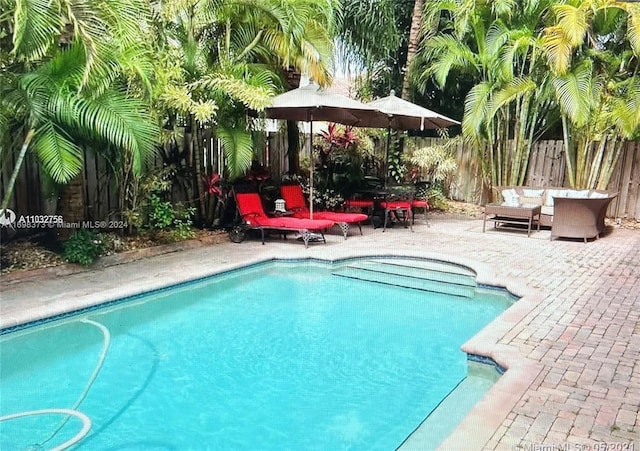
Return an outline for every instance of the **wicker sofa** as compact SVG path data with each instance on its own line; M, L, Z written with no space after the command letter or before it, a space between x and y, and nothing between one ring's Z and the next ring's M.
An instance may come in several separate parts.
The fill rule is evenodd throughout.
M495 188L497 194L496 198L506 205L541 205L541 226L551 227L551 239L559 237L580 238L586 242L588 238L597 238L604 231L606 211L610 203L618 194L601 190L583 190L558 187L536 188L528 187L503 186Z

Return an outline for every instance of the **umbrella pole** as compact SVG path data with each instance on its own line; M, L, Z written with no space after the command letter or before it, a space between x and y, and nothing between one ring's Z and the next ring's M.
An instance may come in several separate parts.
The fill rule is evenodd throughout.
M311 113L310 118L310 163L311 161L310 168L310 190L309 197L310 207L309 205L310 211L310 219L313 219L313 206L314 208L313 199L313 192L314 170L314 166L313 143L313 113Z
M390 123L387 128L387 140L385 153L384 184L384 188L388 187L387 186L388 174L388 163L389 151L391 140L391 128Z

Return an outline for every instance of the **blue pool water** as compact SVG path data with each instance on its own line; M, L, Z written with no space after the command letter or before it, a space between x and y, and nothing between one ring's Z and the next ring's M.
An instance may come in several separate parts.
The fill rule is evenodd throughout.
M458 348L511 304L511 297L500 291L473 287L469 298L471 274L462 270L449 273L422 267L419 262L399 260L336 263L283 262L258 265L26 329L0 336L0 416L41 409L74 409L91 418L92 428L76 449L97 450L241 449L316 450L387 450L396 448L467 375L466 356ZM49 449L74 437L83 425L77 418L45 414L0 422L0 449ZM434 279L451 279L454 288L449 295L428 287L402 288L397 285L414 286L426 272L438 273Z

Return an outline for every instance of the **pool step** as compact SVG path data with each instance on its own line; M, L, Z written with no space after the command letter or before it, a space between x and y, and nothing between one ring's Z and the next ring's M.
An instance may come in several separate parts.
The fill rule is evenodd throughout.
M390 263L378 261L363 261L365 262L350 263L334 271L333 274L337 276L420 290L465 297L474 297L476 286L475 277L468 274L462 274L458 272L444 272L440 270L429 269L401 264L397 262Z
M469 276L475 280L476 273L470 269L461 266L457 264L440 261L428 260L422 260L399 258L384 258L382 259L378 259L366 261L374 264L378 262L400 267L416 268L452 274L456 274Z
M349 267L372 270L386 273L421 278L438 281L470 286L476 286L476 276L474 272L468 269L452 264L441 262L426 261L399 259L386 259L384 260L366 260L349 264Z

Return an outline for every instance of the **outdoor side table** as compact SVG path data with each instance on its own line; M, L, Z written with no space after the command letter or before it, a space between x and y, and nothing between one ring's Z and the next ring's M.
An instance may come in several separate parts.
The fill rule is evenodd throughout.
M504 227L522 225L527 225L527 236L530 236L533 221L535 220L537 224L537 230L540 231L540 223L541 205L535 205L508 206L500 204L487 204L484 209L483 216L483 234L485 231L487 221L493 221L495 229L499 226Z

